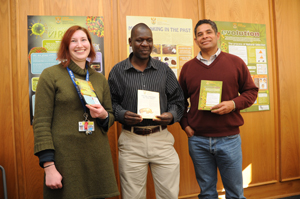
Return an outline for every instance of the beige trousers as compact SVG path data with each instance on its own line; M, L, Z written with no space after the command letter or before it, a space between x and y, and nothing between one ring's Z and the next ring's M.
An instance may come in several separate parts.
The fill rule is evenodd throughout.
M119 168L121 184L122 199L146 199L146 188L148 165L150 166L154 182L156 195L156 199L178 199L179 189L180 168L178 155L173 146L174 142L174 136L166 129L162 130L162 131L147 135L138 135L132 132L123 129L118 141L119 151Z

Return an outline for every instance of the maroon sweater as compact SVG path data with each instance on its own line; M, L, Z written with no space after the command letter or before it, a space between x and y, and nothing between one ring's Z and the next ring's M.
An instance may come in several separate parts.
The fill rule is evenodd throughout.
M247 67L243 60L236 56L227 53L221 52L217 58L208 66L199 61L196 57L184 64L180 74L179 82L183 90L186 102L185 112L180 123L183 130L186 126L190 126L195 131L195 135L211 137L219 137L233 135L239 133L239 126L243 125L244 121L239 110L249 107L254 103L257 97L258 89L254 83ZM199 93L201 80L223 81L221 101L234 100L236 107L235 111L229 113L224 115L220 115L206 111L198 110ZM187 112L188 103L186 99L190 98L191 106L189 111Z

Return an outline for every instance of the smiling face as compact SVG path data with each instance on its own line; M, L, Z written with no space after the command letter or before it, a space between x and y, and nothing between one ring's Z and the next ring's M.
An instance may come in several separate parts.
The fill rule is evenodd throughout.
M132 48L134 57L140 60L145 60L149 59L150 54L151 54L153 46L153 41L152 34L151 30L145 27L140 27L136 28L129 39L129 43Z
M196 34L195 42L199 47L202 52L216 52L218 48L217 44L220 34L219 32L217 33L214 31L210 24L206 24L206 23L197 27Z
M82 66L85 67L86 58L87 58L89 54L91 49L91 45L89 41L85 32L81 30L77 30L72 36L70 41L69 48L70 55L72 60L78 65L82 68Z

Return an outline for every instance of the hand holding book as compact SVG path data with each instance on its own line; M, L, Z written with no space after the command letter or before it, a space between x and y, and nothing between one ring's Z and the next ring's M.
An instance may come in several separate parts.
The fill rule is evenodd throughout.
M156 122L160 125L166 125L170 124L173 119L173 115L169 112L166 112L162 114L159 116L155 116L157 117L152 120Z
M94 118L98 118L103 120L104 118L105 120L108 115L108 112L106 111L102 105L98 104L88 105L87 103L86 107L89 108L91 117Z
M232 100L228 101L224 101L219 104L216 105L212 107L211 108L212 111L210 112L215 113L221 115L229 113L233 111L234 109L234 104Z

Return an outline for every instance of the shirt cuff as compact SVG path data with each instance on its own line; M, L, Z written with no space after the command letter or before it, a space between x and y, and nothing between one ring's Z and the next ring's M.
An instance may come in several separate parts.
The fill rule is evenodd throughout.
M172 115L173 116L173 120L167 125L171 125L175 123L175 122L179 122L177 119L177 112L175 111L171 111L173 110L169 111Z
M236 106L234 101L232 100L234 107L232 111L235 111L236 110Z
M123 124L125 124L125 113L129 110L122 110L118 112L118 116L117 121L118 121Z
M43 164L46 162L55 162L55 151L51 149L49 149L41 151L36 154L38 156L39 160L39 164L43 169Z
M102 120L98 118L96 120L97 124L101 127L106 131L108 130L109 117L109 113L108 116L103 120Z

